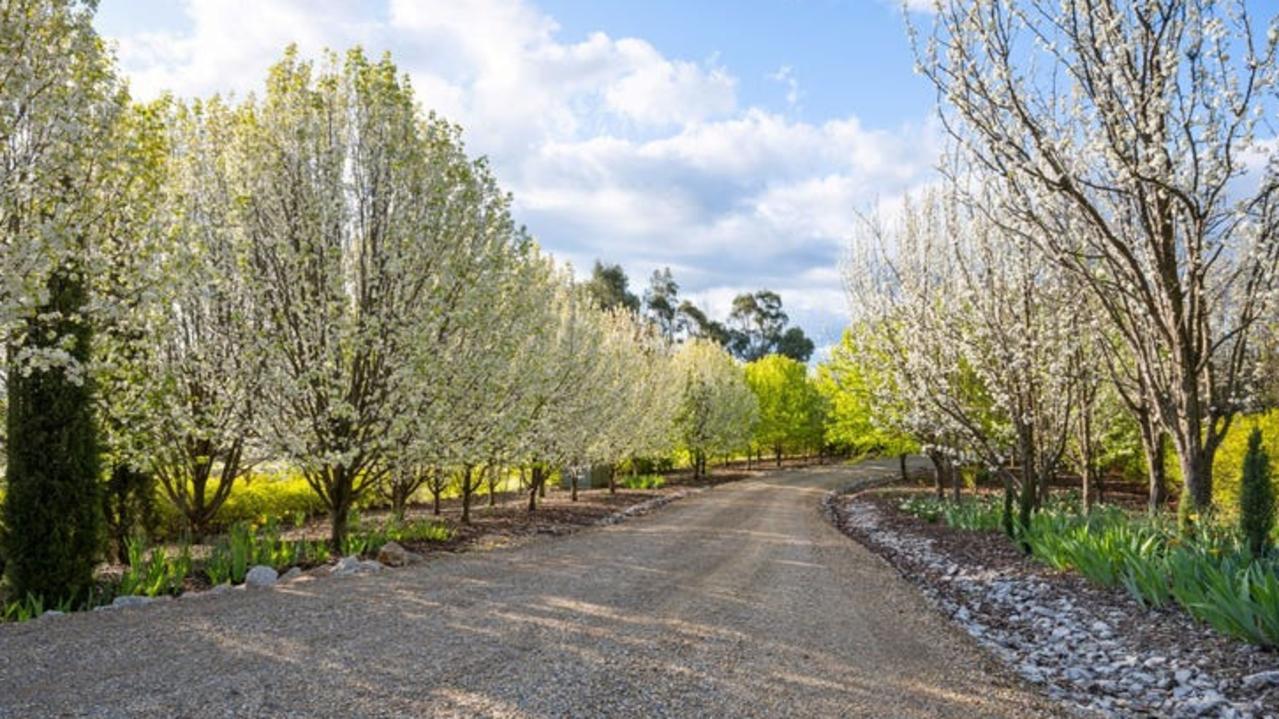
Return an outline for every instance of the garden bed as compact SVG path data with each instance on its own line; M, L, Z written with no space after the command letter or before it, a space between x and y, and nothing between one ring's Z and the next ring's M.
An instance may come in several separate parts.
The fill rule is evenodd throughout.
M912 516L898 509L905 497L922 491L912 487L893 487L831 498L827 504L838 527L886 559L969 634L1024 678L1040 686L1051 696L1080 711L1127 716L1263 716L1279 714L1279 654L1224 637L1174 607L1159 610L1147 609L1121 590L1098 587L1073 572L1057 572L1026 556L1002 532L954 529Z
M619 489L614 494L605 489L580 490L578 501L573 501L568 491L554 490L538 500L537 511L529 513L526 493L499 494L497 504L489 506L487 497L477 497L471 508L471 523L462 524L460 500L443 502L440 515L434 515L430 506L412 506L401 523L395 523L389 510L368 511L352 518L353 548L343 553L371 561L385 542L394 540L421 562L441 553L489 550L512 545L527 538L542 535L564 535L592 526L614 523L645 512L697 490L692 484L706 486L708 482L681 482L643 490ZM121 585L131 566L112 562L98 567L100 592L93 604L103 606L123 596L124 606L174 595L197 595L214 588L210 568L214 555L230 555L228 537L216 537L216 544L158 547L135 556L135 574L145 577L133 585ZM289 568L313 577L335 571L340 556L330 554L324 546L329 535L328 520L316 518L282 531L275 524L266 529L241 527L248 540L248 558L240 562L239 571L231 581L238 585L249 566L268 565L284 575ZM0 595L0 606L6 606L4 619L17 620L32 618L50 609L65 610L69 607L24 606L22 602L7 605ZM388 526L430 531L388 535ZM714 484L743 476L726 474L714 478ZM156 555L154 579L145 579ZM152 589L138 590L134 586L148 586Z

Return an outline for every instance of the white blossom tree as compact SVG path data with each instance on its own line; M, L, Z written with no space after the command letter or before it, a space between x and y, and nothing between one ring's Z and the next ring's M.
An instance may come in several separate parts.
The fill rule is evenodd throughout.
M944 105L943 120L968 156L1007 186L1002 203L984 206L991 220L1037 244L1046 258L1076 275L1095 298L1136 369L1141 403L1148 403L1177 450L1189 508L1206 511L1212 499L1212 458L1234 415L1246 404L1250 369L1249 336L1273 305L1278 247L1273 129L1261 120L1273 103L1279 64L1275 63L1279 26L1256 26L1244 1L1150 0L1128 3L1039 0L938 1L933 33L919 51L921 71L937 85Z
M755 395L747 384L743 367L719 345L711 341L694 338L684 343L675 356L673 370L681 388L680 400L675 415L675 432L680 443L689 453L696 478L707 476L707 459L714 454L739 450L748 447L758 410Z

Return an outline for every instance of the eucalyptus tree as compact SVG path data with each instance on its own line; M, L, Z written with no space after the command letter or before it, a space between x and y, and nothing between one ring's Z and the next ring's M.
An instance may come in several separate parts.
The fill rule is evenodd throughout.
M90 587L99 545L102 512L98 502L98 445L93 416L94 386L88 371L91 354L91 292L102 217L111 211L114 185L127 176L115 175L114 132L127 100L107 52L92 26L93 4L59 0L6 0L0 3L0 267L0 333L6 349L6 570L15 596L33 595L50 602L83 597Z
M1077 276L1094 297L1137 372L1138 402L1147 403L1176 447L1189 508L1205 511L1212 501L1212 459L1235 414L1246 405L1251 369L1249 341L1258 322L1272 310L1279 250L1274 129L1262 117L1273 108L1278 68L1279 25L1257 25L1245 0L1149 0L1133 3L1060 3L1055 0L941 0L931 36L919 52L919 69L937 85L944 105L943 120L967 155L1008 186L1002 202L986 207L991 218L1040 247L1045 258Z
M679 287L668 266L660 270L654 270L650 278L649 287L644 291L643 302L645 314L657 327L668 343L674 343L678 329L677 320L679 305L678 295Z
M407 359L414 348L440 343L469 316L452 305L466 284L448 281L463 275L477 249L503 239L493 233L507 224L507 198L498 191L485 166L467 159L456 126L418 112L411 90L388 58L373 63L356 49L341 62L330 55L321 67L299 60L292 48L270 72L263 100L247 103L236 143L236 172L251 301L263 330L255 337L264 362L262 406L267 441L281 457L296 464L329 510L334 547L342 545L351 506L388 474L387 454L412 429L407 414L419 376Z

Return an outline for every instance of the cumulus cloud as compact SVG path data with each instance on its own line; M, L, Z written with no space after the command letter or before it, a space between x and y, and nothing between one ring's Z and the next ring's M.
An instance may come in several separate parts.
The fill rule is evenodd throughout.
M413 82L422 105L464 125L470 151L490 157L502 183L515 194L517 214L553 253L586 271L595 257L622 262L638 285L656 268L669 264L685 289L715 313L726 312L735 293L766 287L780 292L790 313L822 342L835 341L845 314L836 263L858 208L893 198L926 180L938 149L936 128L928 123L887 129L867 128L854 116L815 123L798 120L799 86L789 67L770 76L788 89L784 111L739 105L736 77L712 54L706 59L669 58L644 39L593 33L576 42L561 41L556 21L533 5L519 0L388 0L378 7L335 0L185 0L189 27L179 32L142 32L114 38L135 94L147 98L168 89L184 97L231 91L243 95L260 87L267 68L291 42L307 56L360 44L375 56L388 49Z

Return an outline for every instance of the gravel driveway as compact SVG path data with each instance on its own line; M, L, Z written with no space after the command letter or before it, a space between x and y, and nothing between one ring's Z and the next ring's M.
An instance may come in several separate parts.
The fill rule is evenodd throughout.
M449 556L412 568L353 578L330 578L273 589L0 626L0 717L69 716L277 717L428 716L594 717L599 716L760 716L1025 717L1051 713L1037 696L997 676L982 653L938 616L883 562L829 526L818 507L825 491L870 473L894 471L895 461L848 467L784 471L717 487L630 522L497 551Z

